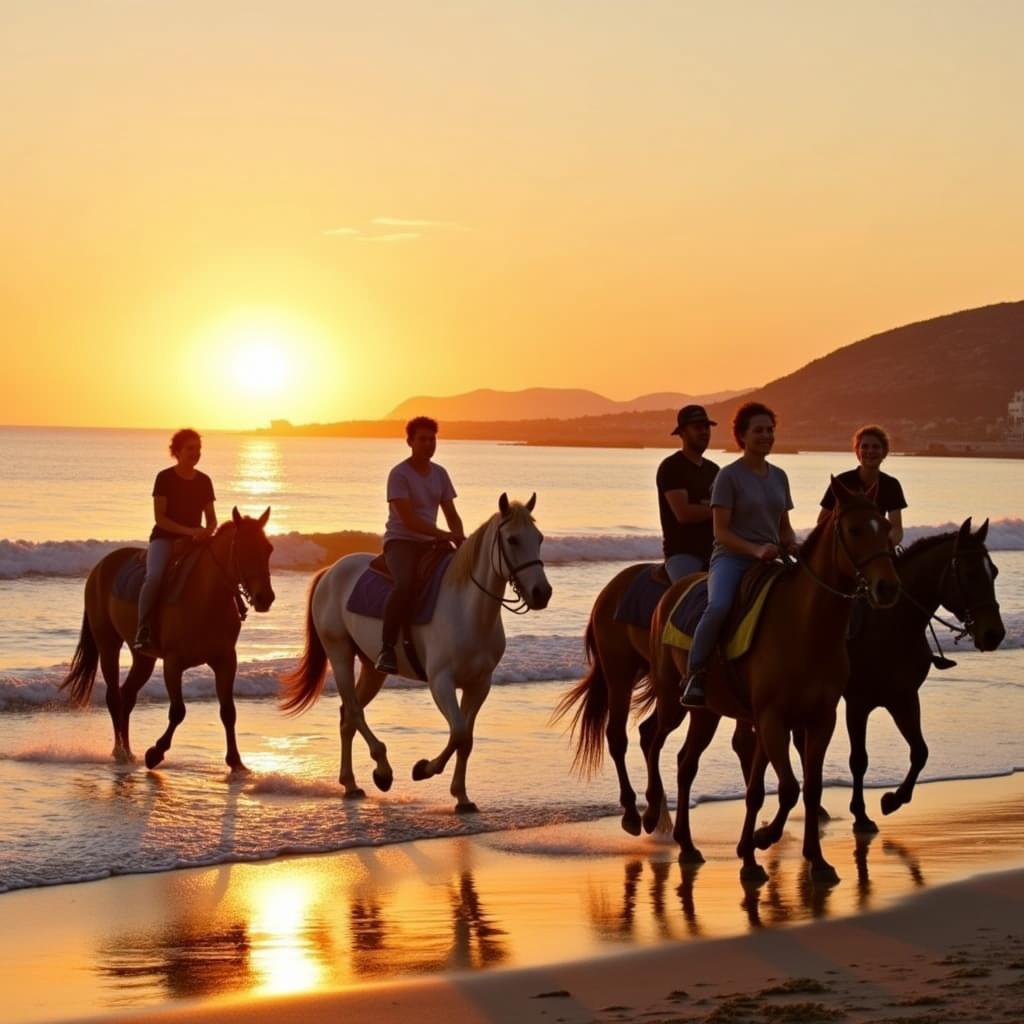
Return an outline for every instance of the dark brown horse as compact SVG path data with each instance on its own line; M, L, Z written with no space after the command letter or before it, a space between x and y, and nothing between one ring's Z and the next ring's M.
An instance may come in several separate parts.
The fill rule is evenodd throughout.
M776 581L766 604L751 648L744 656L726 666L717 658L708 674L706 710L692 710L689 734L679 757L676 835L684 862L702 860L689 832L689 796L701 754L711 741L721 716L750 721L756 726L756 743L747 773L746 817L736 854L743 859L743 878L766 878L753 853L777 842L801 789L789 762L790 732L803 732L805 826L803 851L816 881L833 882L839 878L822 854L818 830L823 760L835 726L836 708L850 671L845 642L852 596L861 591L875 607L890 607L900 592L888 541L889 525L871 501L833 482L838 501L835 514L814 529L800 550L800 565ZM651 631L651 673L636 697L641 707L656 701L656 728L647 752L648 784L644 827L652 831L662 812L665 797L658 760L665 739L686 713L679 703L680 682L686 673L686 652L662 643L665 621L688 582L682 579L665 594L655 614ZM768 826L755 830L754 825L764 799L764 774L769 760L779 779L779 811Z
M240 591L250 596L254 610L266 613L275 599L270 580L269 559L272 547L263 530L271 512L269 508L257 519L241 516L235 507L231 521L223 524L204 546L184 586L179 601L160 607L155 652L132 652L132 663L123 685L119 685L119 657L122 644L131 642L137 626L137 602L121 600L113 595L113 583L124 563L138 555L140 548L120 548L107 555L92 570L85 585L85 609L80 639L62 688L69 688L73 704L87 705L99 666L107 687L106 702L114 728L114 758L133 761L129 737L129 722L138 694L153 672L157 656L163 658L165 682L170 700L168 728L144 756L150 770L162 761L186 712L182 691L182 674L188 669L205 663L213 670L227 742L226 762L232 770L244 770L235 737L236 711L232 695L237 663L235 647L241 624L236 598Z

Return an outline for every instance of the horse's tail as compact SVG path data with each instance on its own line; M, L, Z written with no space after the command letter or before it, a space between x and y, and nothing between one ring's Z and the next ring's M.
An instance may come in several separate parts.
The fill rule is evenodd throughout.
M79 641L70 664L69 671L60 686L61 690L70 688L71 702L76 706L88 705L94 685L99 661L99 651L88 618L88 613L84 612Z
M653 707L657 700L657 682L653 668L644 676L635 690L631 699L631 707L634 714L638 717L643 717Z
M309 589L306 622L306 643L300 662L294 671L282 675L281 682L283 691L280 708L288 714L300 714L316 702L322 691L326 677L327 653L317 633L313 617L313 600L317 585L327 571L326 567L316 574Z
M553 723L560 720L578 704L571 720L571 732L576 744L571 768L582 777L588 778L600 767L603 758L605 729L609 718L608 686L596 645L593 613L585 631L585 648L590 669L585 677L561 698L552 716Z

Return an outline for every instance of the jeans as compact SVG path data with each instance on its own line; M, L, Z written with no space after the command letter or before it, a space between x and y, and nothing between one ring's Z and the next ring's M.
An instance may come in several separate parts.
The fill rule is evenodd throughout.
M701 558L695 555L687 553L680 553L668 557L665 561L665 567L667 575L673 583L684 577L704 570L705 566Z
M146 572L138 601L138 618L140 624L147 621L151 614L160 590L162 579L172 555L174 544L173 539L152 539L148 545L146 560Z
M715 553L711 559L708 583L708 604L696 628L689 657L689 669L691 674L698 669L706 668L718 640L721 629L730 612L743 575L758 560L750 556L727 553Z
M385 545L384 556L389 571L394 579L394 586L385 604L382 629L382 646L393 646L397 644L402 625L408 620L415 595L416 570L420 560L430 547L430 543L402 540L391 540Z

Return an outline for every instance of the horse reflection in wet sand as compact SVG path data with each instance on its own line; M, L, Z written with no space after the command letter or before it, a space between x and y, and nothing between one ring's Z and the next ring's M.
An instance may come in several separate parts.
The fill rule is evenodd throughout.
M412 639L434 700L449 724L449 740L437 758L418 761L411 772L415 781L441 774L454 753L457 759L450 790L459 813L478 810L467 794L466 774L476 718L489 692L493 672L504 654L505 636L500 613L510 602L505 597L506 586L512 585L526 609L545 609L552 593L539 552L543 538L534 521L535 494L527 503L512 502L502 493L497 512L468 538L445 570L431 622L411 627ZM314 578L308 600L305 649L297 669L283 678L283 709L299 713L315 703L322 690L329 660L341 700L341 763L339 780L348 798L366 795L356 782L352 759L354 733L361 734L375 763L372 779L381 791L389 791L394 779L386 747L370 729L363 711L379 691L387 676L375 670L372 657L381 645L381 620L349 612L347 605L352 589L373 558L369 553L346 555ZM400 647L399 668L408 677L417 675ZM358 680L354 679L354 659L362 663Z
M755 849L766 849L780 839L789 813L799 798L800 787L789 761L790 732L800 730L803 735L805 825L802 849L814 879L831 884L839 878L822 853L818 827L824 757L835 727L836 708L849 673L846 640L852 596L862 591L874 607L890 607L898 598L900 586L889 544L889 525L871 501L833 481L837 510L811 533L800 550L800 564L775 581L749 652L726 666L717 658L708 676L707 708L691 710L687 739L679 755L677 816L674 834L684 860L703 860L692 840L689 823L690 793L701 755L712 740L722 715L754 722L756 741L747 770L746 816L736 854L743 860L742 877L754 880L766 877L755 857ZM663 643L662 636L667 617L692 578L684 578L667 591L655 613L651 630L651 674L636 696L641 708L656 702L657 728L645 749L648 771L647 808L643 820L648 832L654 829L662 813L665 797L658 760L665 739L686 714L679 701L680 685L687 668L687 653ZM764 798L764 776L769 760L779 779L777 815L767 826L754 829Z
M123 685L119 680L119 658L122 645L130 642L137 628L137 602L119 599L114 593L114 582L126 561L139 556L140 548L120 548L105 556L93 569L85 584L85 608L79 643L61 688L69 688L73 704L88 705L98 667L106 684L106 701L114 731L113 757L124 762L133 760L128 724L140 690L150 678L158 657L163 657L163 672L170 702L168 727L144 756L150 770L163 761L178 726L185 718L186 710L182 692L182 676L187 669L206 664L213 670L227 746L226 762L233 771L245 771L235 737L236 713L233 692L237 663L236 645L242 623L236 601L240 589L249 596L256 612L268 612L276 597L271 586L269 560L273 549L264 532L270 507L257 519L242 516L235 507L231 520L221 525L212 539L205 541L177 602L159 608L155 651L132 651L132 664Z

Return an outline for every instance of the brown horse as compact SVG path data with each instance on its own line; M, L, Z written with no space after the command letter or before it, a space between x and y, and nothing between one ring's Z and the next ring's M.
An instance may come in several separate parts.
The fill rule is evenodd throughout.
M838 882L838 875L822 854L818 831L823 759L835 726L836 708L850 671L845 642L852 597L863 592L874 607L890 607L900 591L888 541L889 525L872 502L832 481L838 500L835 514L814 529L801 548L799 566L775 581L749 652L727 665L716 659L708 675L707 709L693 710L687 740L679 756L677 821L674 835L681 848L681 861L702 861L689 830L689 796L701 755L712 739L721 716L750 720L756 727L756 742L747 772L746 817L736 854L743 860L742 878L756 880L767 878L753 852L776 843L801 790L789 761L790 733L797 728L803 732L805 826L803 852L811 865L812 878L825 882ZM688 581L682 579L666 593L655 612L651 633L651 673L636 697L641 708L657 700L655 732L647 752L648 784L644 827L652 831L661 813L665 797L658 761L666 737L681 721L685 711L679 704L680 680L686 676L686 653L661 642L666 620ZM769 760L779 779L779 811L768 826L755 830L754 825L764 799L764 774Z
M270 507L257 519L241 516L235 507L231 517L204 546L176 603L160 607L155 651L132 652L132 663L123 685L119 685L119 657L122 644L131 642L137 626L137 602L121 600L113 595L113 583L124 563L138 555L139 548L120 548L107 555L92 569L85 586L85 609L79 642L61 688L70 688L72 703L81 706L89 702L98 665L107 684L106 702L114 728L114 757L119 760L133 760L129 738L129 722L138 694L153 672L157 657L163 657L165 682L170 700L168 728L144 756L150 770L161 762L171 745L174 731L187 714L182 694L182 676L187 669L206 663L214 671L220 712L227 739L226 761L232 770L245 770L236 744L233 690L237 661L235 646L242 624L236 599L240 592L248 597L257 612L267 612L275 598L270 581L269 559L272 548L264 533Z

